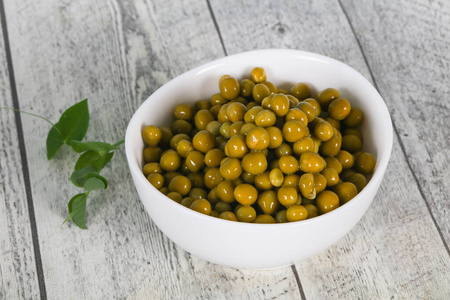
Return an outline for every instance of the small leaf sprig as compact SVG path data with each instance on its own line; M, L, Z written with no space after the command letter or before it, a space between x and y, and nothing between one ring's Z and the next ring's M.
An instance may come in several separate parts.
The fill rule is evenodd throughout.
M71 198L68 204L68 215L63 224L70 220L81 229L86 229L86 209L87 199L92 191L106 189L108 185L107 179L100 175L101 171L113 157L114 153L125 140L122 140L114 144L96 141L90 142L82 142L88 130L90 117L89 115L88 100L84 99L65 110L62 114L58 122L54 124L47 119L41 116L11 108L1 107L5 109L10 109L46 120L52 126L48 134L46 142L47 156L48 160L52 159L63 145L69 145L75 152L80 154L75 164L73 172L70 177L71 182L77 187L83 188L84 192L77 194Z

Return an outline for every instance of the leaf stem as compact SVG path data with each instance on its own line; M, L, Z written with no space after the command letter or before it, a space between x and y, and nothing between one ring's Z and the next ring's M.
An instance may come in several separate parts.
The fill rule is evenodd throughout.
M0 109L4 109L11 110L21 113L36 117L44 120L50 124L50 125L54 126L54 124L49 120L39 115L34 114L29 112L19 110L14 108L8 107L0 107Z

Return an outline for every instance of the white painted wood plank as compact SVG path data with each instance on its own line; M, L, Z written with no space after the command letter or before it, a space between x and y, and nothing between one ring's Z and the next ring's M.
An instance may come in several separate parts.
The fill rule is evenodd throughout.
M172 77L192 67L223 55L221 46L207 7L206 2L186 1L174 6L166 1L114 1L104 2L82 1L55 1L36 4L32 1L8 2L5 7L11 20L11 42L16 72L19 99L23 108L33 107L35 112L54 119L68 106L83 98L88 97L92 118L87 140L100 139L111 143L123 138L127 123L133 112L150 93ZM39 120L27 119L25 123L25 134L31 178L48 298L91 299L129 298L133 299L212 298L222 299L227 298L258 299L269 298L288 299L300 293L291 267L272 272L252 272L215 266L191 256L174 245L158 230L148 217L138 199L129 176L124 153L120 152L103 174L111 180L108 190L88 200L88 230L82 231L71 224L60 226L66 215L67 200L77 191L68 182L75 157L65 149L49 162L45 158L44 139L49 128Z
M13 111L0 109L0 217L0 299L29 299L39 297L39 291L33 245L24 180L22 174L22 164L20 155L15 116ZM0 107L14 107L11 95L11 88L5 50L3 31L0 29Z
M450 72L450 2L446 1L404 1L343 1L343 5L348 14L367 57L381 94L385 97L410 166L421 189L422 196L429 206L448 248L450 244L450 143L449 139L450 133Z
M407 298L417 295L440 297L449 293L449 258L447 252L405 160L404 156L396 143L390 168L372 207L361 223L346 237L327 251L306 261L297 264L300 279L307 298L320 299L333 297L350 299L361 298L382 298L399 295ZM356 39L338 2L330 1L316 1L312 4L299 4L288 1L259 3L255 6L249 1L242 4L244 9L218 1L212 1L212 5L228 53L234 53L257 48L294 48L316 52L336 58L354 67L370 79L370 75ZM360 21L367 26L367 17L377 13L368 9L361 12ZM386 53L377 55L379 60L397 49L386 49ZM385 94L388 104L392 99L393 92ZM381 72L374 74L384 78L387 82L390 78ZM401 110L408 106L403 102L403 106L397 105L397 110ZM349 6L356 7L365 6L356 2ZM443 138L440 142L443 148L448 141ZM438 122L445 122L445 116L439 116ZM403 81L411 87L411 80ZM442 188L444 184L436 183L436 186ZM374 49L380 45L369 45ZM429 125L424 130L431 131ZM414 136L416 143L420 137ZM444 154L443 162L448 161ZM448 127L439 132L446 132ZM395 110L393 116L396 123ZM400 9L395 15L401 14ZM405 67L405 72L411 69Z

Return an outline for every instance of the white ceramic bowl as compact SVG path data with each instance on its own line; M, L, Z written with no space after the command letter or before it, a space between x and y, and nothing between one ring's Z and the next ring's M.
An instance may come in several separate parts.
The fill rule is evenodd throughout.
M187 251L207 261L236 268L267 269L289 265L313 255L331 246L352 229L364 214L375 197L388 163L392 147L393 133L390 116L384 101L374 87L359 73L350 67L336 60L313 53L291 50L270 49L246 52L222 58L191 70L177 77L161 87L148 98L135 113L128 126L125 141L126 153L132 177L141 201L151 218L161 231L175 243ZM140 131L147 125L170 125L173 108L179 103L208 99L213 94L218 92L218 79L225 74L232 75L238 78L248 77L252 68L257 66L264 67L269 80L277 86L287 86L299 82L307 82L317 91L330 87L335 88L354 105L362 109L365 114L362 130L364 137L363 149L373 154L377 162L373 176L363 191L348 203L327 214L299 222L279 224L253 224L233 222L200 214L173 201L162 194L149 183L141 171L143 164L142 151L144 147Z

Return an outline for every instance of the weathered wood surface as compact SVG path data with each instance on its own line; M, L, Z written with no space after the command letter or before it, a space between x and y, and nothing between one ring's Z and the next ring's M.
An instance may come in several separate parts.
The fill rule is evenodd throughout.
M29 299L39 297L39 291L33 245L25 187L21 156L19 149L18 132L16 117L21 117L12 111L0 109L0 126L1 130L0 137L0 299L15 299L20 298ZM14 107L11 92L11 86L4 42L3 31L0 29L0 107ZM0 14L0 25L2 17Z
M240 1L228 2L212 0L208 1L46 1L42 3L26 0L4 2L19 103L21 108L55 120L66 107L84 98L88 98L92 118L87 138L113 142L123 138L127 123L134 111L146 97L169 79L197 65L226 55L259 48L293 48L317 52L347 63L375 82L390 109L396 131L391 162L377 197L366 215L350 234L329 249L292 267L262 272L232 269L210 264L190 255L170 242L149 219L138 199L129 176L124 153L120 152L103 174L111 181L107 191L93 195L88 204L88 230L82 231L71 224L60 226L67 213L67 200L78 191L67 181L73 167L70 151L62 151L51 161L46 161L44 140L49 128L42 120L27 117L22 119L28 166L43 272L36 272L22 169L18 147L14 115L1 110L2 150L0 157L2 198L16 197L18 207L7 208L7 200L0 203L0 274L1 278L0 295L6 298L37 298L40 293L37 277L44 277L46 297L53 299L106 299L119 298L142 299L238 299L415 298L444 299L450 297L449 214L449 141L449 65L449 6L444 0L430 3L404 1L388 2L322 0L301 4L289 1ZM1 105L12 106L5 56L0 52L0 81Z

